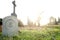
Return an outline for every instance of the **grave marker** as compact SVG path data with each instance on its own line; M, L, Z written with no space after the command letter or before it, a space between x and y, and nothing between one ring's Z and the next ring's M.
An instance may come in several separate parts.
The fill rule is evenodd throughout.
M2 29L2 34L6 36L14 36L18 35L18 24L17 15L15 13L15 1L13 1L14 8L14 12L10 15L12 16L8 16L6 17L1 21L3 22Z

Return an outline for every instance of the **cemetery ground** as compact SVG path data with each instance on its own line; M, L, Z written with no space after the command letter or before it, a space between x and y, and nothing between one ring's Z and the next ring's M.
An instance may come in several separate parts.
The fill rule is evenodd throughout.
M39 27L20 27L19 35L15 36L12 38L13 37L10 38L6 36L2 36L2 32L0 32L0 40L60 40L60 26L55 26L57 25L53 26L49 26Z

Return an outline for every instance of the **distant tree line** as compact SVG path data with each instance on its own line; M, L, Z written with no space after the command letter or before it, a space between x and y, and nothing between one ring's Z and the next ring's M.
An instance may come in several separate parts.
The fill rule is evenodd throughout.
M48 25L60 25L60 17L57 18L59 19L57 19L52 16L49 18L49 22ZM35 22L34 24L28 17L27 21L28 20L27 24L29 25L27 26L38 26L39 28L40 24L39 22L40 20L36 22L38 23Z

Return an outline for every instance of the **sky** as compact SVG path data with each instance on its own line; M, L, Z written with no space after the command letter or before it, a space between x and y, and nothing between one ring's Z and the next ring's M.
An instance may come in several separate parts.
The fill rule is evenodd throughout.
M27 17L28 17L33 21L35 22L38 16L39 17L40 15L41 18L41 22L40 20L41 24L42 25L48 23L49 19L49 17L53 16L53 17L57 18L60 17L60 0L16 0L16 12L18 19L19 19L25 24L27 24ZM12 1L14 0L0 0L0 18L4 18L4 17L12 15L10 14L13 13L13 6Z

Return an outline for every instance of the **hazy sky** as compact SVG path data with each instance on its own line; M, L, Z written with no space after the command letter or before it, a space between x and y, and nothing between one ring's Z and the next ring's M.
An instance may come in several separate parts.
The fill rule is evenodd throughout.
M48 22L48 18L51 16L53 16L57 18L58 17L60 17L60 0L16 0L16 6L17 4L16 9L16 13L18 17L18 19L21 19L24 23L25 25L27 22L27 17L28 17L33 21L39 16L43 17L41 19L42 24L43 23ZM5 18L3 17L8 16L13 12L13 8L12 1L14 0L0 0L0 18Z

